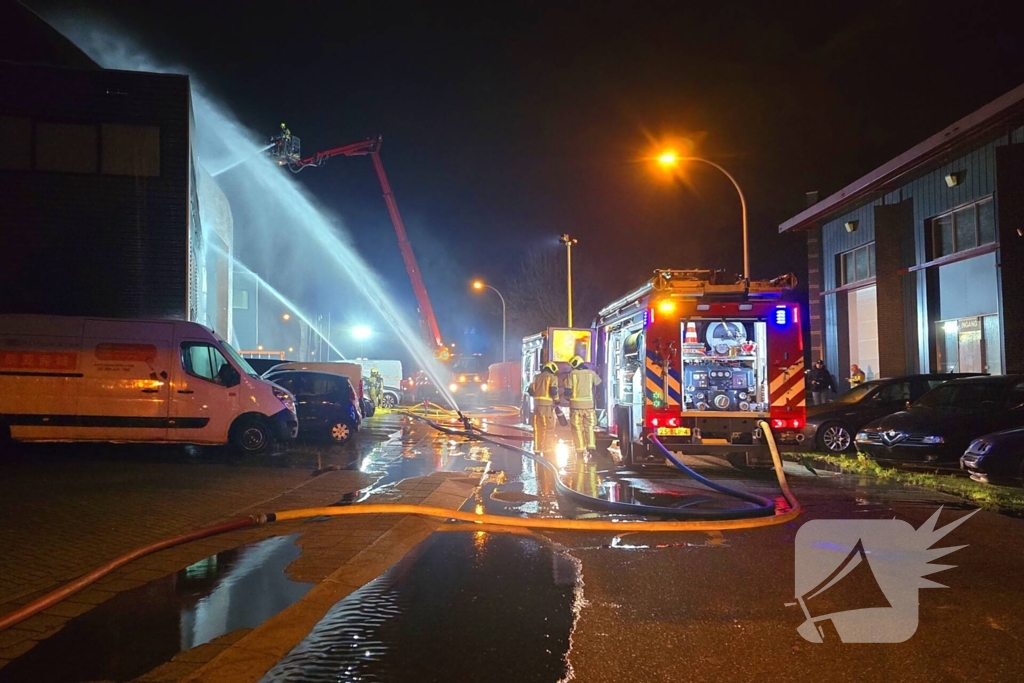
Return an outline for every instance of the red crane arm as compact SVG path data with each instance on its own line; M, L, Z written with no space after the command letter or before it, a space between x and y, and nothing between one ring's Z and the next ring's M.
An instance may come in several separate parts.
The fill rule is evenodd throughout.
M352 156L369 155L378 178L386 205L398 239L399 248L410 279L419 308L424 334L439 349L444 347L437 321L410 242L396 202L379 155L382 139L381 135L364 141L319 152L311 157L289 164L297 170L310 166L320 166L328 159L338 156Z

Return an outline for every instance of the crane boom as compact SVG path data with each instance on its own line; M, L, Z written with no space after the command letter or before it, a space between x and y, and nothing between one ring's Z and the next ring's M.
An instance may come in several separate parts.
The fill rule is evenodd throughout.
M421 325L426 338L441 354L446 351L429 297L393 193L382 163L379 152L382 142L381 136L319 152L304 159L299 156L299 139L291 134L282 124L282 134L273 138L274 145L271 155L277 158L280 165L287 165L294 173L311 166L320 167L331 157L344 156L369 156L379 181L386 206L397 236L399 248L413 288L419 309Z

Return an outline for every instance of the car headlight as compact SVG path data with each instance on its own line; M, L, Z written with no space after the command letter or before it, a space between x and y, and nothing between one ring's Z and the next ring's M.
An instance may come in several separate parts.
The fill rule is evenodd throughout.
M972 442L968 448L968 452L980 455L985 455L993 448L993 444L981 439L979 439Z
M467 381L467 376L465 375L460 375L458 379L458 381L463 383Z
M480 385L480 387L481 391L485 392L488 391L488 386L486 382L485 382Z
M473 377L473 381L476 382L480 382L481 380L480 376L478 375L474 375Z
M923 444L941 444L945 443L945 438L941 436L930 435L932 436L925 436L921 439Z
M293 398L287 391L275 387L273 390L274 395L290 412L295 413L296 411Z
M855 441L868 441L869 439L868 434L864 432L858 432L855 437Z
M458 389L458 384L456 383L451 383L449 386L449 390L455 393Z

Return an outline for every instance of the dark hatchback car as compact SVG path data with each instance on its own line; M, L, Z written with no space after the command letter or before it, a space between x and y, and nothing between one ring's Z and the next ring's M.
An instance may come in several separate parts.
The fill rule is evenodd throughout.
M294 396L299 424L299 438L325 437L336 443L346 443L358 429L360 420L354 405L355 391L347 378L339 375L310 371L283 370L268 373L264 378L288 390Z
M862 428L856 436L856 449L878 460L911 463L956 463L974 439L993 432L1024 426L1024 375L974 377L950 381L931 390L909 408L872 422Z
M985 482L1008 482L1015 481L1024 485L1024 428L1017 428L985 435L972 441L960 460L961 468L967 471L972 479Z
M808 407L804 433L806 447L833 453L838 453L851 450L854 444L854 436L865 424L906 408L933 388L953 379L972 376L968 374L923 374L873 380L852 388L828 404Z

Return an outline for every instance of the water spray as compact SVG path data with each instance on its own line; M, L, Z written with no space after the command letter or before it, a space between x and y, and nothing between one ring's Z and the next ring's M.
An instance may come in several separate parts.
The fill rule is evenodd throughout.
M239 260L230 256L216 245L207 246L234 264L239 266L248 274L257 280L261 286L265 288L287 308L291 311L328 345L331 350L338 354L341 360L346 360L345 355L335 346L329 340L292 301L288 299L275 288Z
M271 143L258 150L252 155L244 156L225 167L215 172L210 173L211 177L216 177L231 170L258 155L272 148L274 145Z

